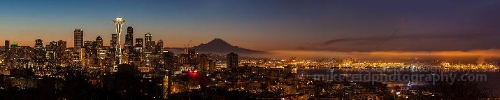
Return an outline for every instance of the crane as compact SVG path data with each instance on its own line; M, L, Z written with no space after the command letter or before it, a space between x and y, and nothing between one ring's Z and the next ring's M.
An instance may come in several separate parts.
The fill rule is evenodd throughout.
M188 54L188 50L190 45L192 42L192 40L189 40L191 41L187 41L189 42L184 46L185 54Z

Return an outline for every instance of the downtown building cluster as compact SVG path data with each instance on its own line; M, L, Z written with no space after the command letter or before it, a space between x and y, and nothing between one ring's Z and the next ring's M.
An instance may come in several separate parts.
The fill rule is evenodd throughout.
M68 67L86 70L97 70L105 72L116 72L118 64L129 64L134 66L142 72L148 72L157 69L164 70L167 68L175 68L181 71L187 71L196 69L206 71L215 69L217 59L212 59L212 55L196 53L194 49L189 48L185 48L184 53L176 55L172 52L164 48L163 40L154 41L151 33L144 34L143 37L134 38L134 28L130 26L126 28L125 40L122 48L120 45L118 34L111 34L109 45L104 44L105 39L99 36L91 40L84 40L84 30L80 29L75 29L73 33L74 35L74 47L67 47L67 41L62 40L52 41L45 45L43 39L36 39L33 47L27 46L18 46L16 42L10 43L10 40L5 40L5 44L4 48L0 50L1 56L0 63L4 69L31 69L41 75L44 74L41 70L45 70L58 67ZM237 58L230 64L234 65L237 61Z
M83 30L79 29L75 29L74 33L75 37L74 45L74 52L79 53L77 58L76 55L73 60L77 63L78 66L87 67L92 67L105 68L105 70L113 71L119 63L130 64L139 67L155 68L156 67L165 67L164 64L163 53L169 51L164 51L163 44L163 39L156 42L152 40L153 37L151 33L146 33L143 38L135 38L135 44L134 41L134 33L132 27L127 27L127 33L125 39L125 43L123 47L119 46L117 34L111 34L111 37L109 46L104 46L103 41L105 40L100 36L96 37L95 41L84 41L81 39L83 36ZM122 57L118 57L119 53L124 55ZM118 48L124 49L123 51L119 50ZM173 63L172 61L168 63Z
M163 40L154 41L152 33L147 33L138 37L134 38L134 28L130 26L126 27L124 42L121 42L122 27L126 22L120 17L113 20L116 31L116 33L111 34L109 45L104 44L105 39L100 36L93 38L84 38L85 31L81 29L74 29L73 34L73 47L68 47L67 42L64 40L52 41L47 44L44 44L44 40L40 39L34 40L34 46L20 46L16 43L6 39L3 48L0 48L0 68L4 69L5 75L8 75L8 69L29 69L35 72L40 76L47 75L51 73L46 73L42 70L49 70L58 67L69 67L81 70L97 70L105 72L117 72L117 66L121 64L128 64L134 66L142 72L150 72L155 69L164 70L168 68L175 71L204 70L202 71L215 70L216 62L221 63L220 59L214 59L214 54L199 54L193 49L186 46L183 53L175 55L170 51L165 48ZM238 57L232 57L227 64L233 67L238 66Z
M99 90L114 91L111 94L119 93L117 97L141 99L166 98L169 94L192 89L199 89L201 85L195 84L189 84L194 81L182 81L184 75L200 75L220 70L222 65L229 65L226 67L237 68L239 63L238 55L234 53L228 54L229 62L223 61L213 54L203 54L197 53L194 49L186 47L183 53L179 54L175 54L163 46L164 42L160 39L156 41L151 33L147 33L143 35L134 36L134 28L130 26L127 27L125 37L123 43L120 43L121 25L116 25L117 34L111 34L109 45L103 43L107 40L100 36L93 38L88 38L84 37L85 32L81 29L75 29L73 32L73 47L68 47L67 41L62 40L54 41L44 44L44 40L40 39L36 39L33 47L29 46L20 46L16 43L9 40L5 40L5 45L0 50L0 77L0 90L34 90L42 88L50 88L59 91L65 90L64 86L71 86L71 84L82 84L80 83L67 83L74 78L79 78L87 84L91 84L96 89L91 91L101 91ZM54 93L55 97L59 99L64 98L64 94ZM46 82L41 81L50 81L54 83L45 87ZM130 91L125 94L124 91Z

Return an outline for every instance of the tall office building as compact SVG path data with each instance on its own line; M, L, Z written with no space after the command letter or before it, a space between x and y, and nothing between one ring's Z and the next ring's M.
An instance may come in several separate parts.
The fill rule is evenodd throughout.
M94 41L84 41L83 49L84 48L83 50L86 52L84 53L92 53L91 50L92 50Z
M82 67L85 67L90 66L90 59L92 52L91 50L92 46L92 42L94 41L84 41L83 44L82 48L83 48L80 54L80 58Z
M196 60L197 64L196 69L204 71L208 71L209 69L210 64L210 60L208 56L209 55L203 54L199 54Z
M198 63L196 60L197 58L197 54L195 50L196 49L190 48L188 48L187 51L188 56L190 56L188 58L189 62L188 60L189 63L194 65Z
M4 46L5 50L5 51L9 51L10 45L10 41L9 40L5 40L5 48Z
M84 43L83 47L86 49L91 49L93 44L93 41L84 41Z
M132 46L133 48L133 38L134 40L133 35L133 27L129 26L128 28L127 26L127 33L125 37L125 45L124 43L125 48L129 48L129 50Z
M115 61L117 61L119 60L116 60L116 55L117 53L115 52L119 50L117 50L118 48L117 44L118 45L117 41L118 43L118 38L117 34L112 34L112 36L110 42L109 54L112 55L114 55L115 57ZM114 63L118 63L120 62L116 62Z
M149 46L148 46L150 50L150 51L154 51L154 49L156 42L154 41L149 41Z
M63 60L69 60L65 57L68 57L63 55L65 55L64 52L66 50L67 44L66 46L67 42L66 41L60 40L55 43L56 44L55 47L56 48L55 51L56 55L55 53L54 59L56 64L63 64L61 63L65 61Z
M146 33L145 36L144 41L145 39L145 44L144 42L145 46L144 49L145 47L145 51L151 52L153 48L154 43L152 43L152 35L150 33Z
M67 42L66 41L60 40L57 42L58 49L61 51L64 51L66 49L67 45L66 46Z
M167 51L162 51L163 55L163 60L165 68L172 70L174 68L175 62L175 54L174 56L173 52Z
M141 54L143 50L143 38L136 38L136 40L135 49L136 53Z
M74 32L74 47L77 51L78 50L83 46L83 30L81 29L75 29Z
M103 40L101 36L98 36L96 39L96 47L99 48L103 47Z
M131 53L129 53L129 60L130 64L137 66L139 65L141 61L141 57L143 52L143 38L136 38L136 41L135 48L131 50Z
M126 63L130 63L131 60L132 62L134 55L135 57L135 53L133 47L134 49L133 38L134 40L133 35L133 27L129 26L127 28L127 34L125 36L125 41L124 48L125 50L123 52L125 57L124 59Z
M136 38L136 42L135 47L143 47L144 42L143 44L143 38Z
M43 47L43 40L39 39L36 39L35 41L35 45L34 49L42 49Z
M112 36L110 42L110 47L115 48L117 48L118 43L116 42L118 42L118 38L117 34L112 34Z
M114 51L117 47L118 43L116 42L118 42L118 38L117 34L112 34L112 37L110 41L110 45L111 51Z
M56 41L54 41L50 42L47 46L46 44L46 57L50 65L56 65L56 62L58 45Z
M37 66L38 66L42 65L45 60L45 51L43 47L43 40L39 39L36 39L35 42L35 46L34 50L35 56L34 61L36 62Z
M156 43L155 48L154 54L157 54L162 52L163 46L163 40L160 40Z
M68 63L70 60L68 59L70 59L68 54L70 53L65 52L65 51L67 47L67 42L62 40L58 40L57 42L56 51L56 57L55 55L56 64L60 65L64 65Z
M81 61L84 56L82 52L82 47L84 46L83 43L84 43L83 38L83 30L81 29L75 29L74 32L74 40L73 44L74 42L73 46L74 44L73 48L75 52L75 60L77 61Z
M152 34L150 33L146 33L145 36L145 40L146 42L151 41L152 41Z
M10 51L10 41L9 40L5 40L5 45L4 43L5 46L4 47L6 54L6 56L4 60L6 60L3 62L6 62L6 66L10 66L11 64L10 65L11 61L11 56L10 58L11 54L9 51Z
M10 45L9 49L7 50L9 50L7 56L8 54L8 60L6 61L10 63L10 67L15 68L19 67L19 62L18 62L20 58L24 57L22 48L19 48L17 43L16 42L12 42Z
M230 52L232 53L227 54L227 68L231 68L234 72L236 69L239 65L238 66L239 62L238 55L236 53Z

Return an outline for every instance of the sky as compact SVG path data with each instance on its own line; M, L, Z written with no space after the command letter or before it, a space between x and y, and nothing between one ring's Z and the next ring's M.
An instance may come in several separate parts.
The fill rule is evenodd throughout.
M500 0L458 0L453 2L441 0L418 0L412 1L400 0L248 0L2 0L0 4L0 40L9 40L24 45L32 46L37 38L44 40L45 44L51 41L64 40L68 41L68 47L73 45L73 29L78 28L84 29L84 40L94 40L98 36L102 36L107 45L114 31L111 20L119 16L123 17L126 21L125 27L130 26L134 27L134 37L144 37L145 33L150 32L153 36L153 40L162 39L167 47L182 47L192 40L192 46L207 42L215 38L221 38L234 45L257 50L276 52L288 52L305 51L309 52L335 54L330 52L361 52L365 54L380 52L392 53L397 52L419 55L418 53L427 52L434 54L441 52L468 52L476 54L476 50L490 52L500 50ZM487 53L479 56L487 56L491 53Z

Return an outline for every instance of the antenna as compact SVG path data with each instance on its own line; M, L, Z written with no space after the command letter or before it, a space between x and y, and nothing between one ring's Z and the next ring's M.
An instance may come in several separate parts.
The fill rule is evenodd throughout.
M192 40L191 40L185 45L184 49L186 54L188 54L188 50L189 51L188 49L191 47L189 47L192 42Z

